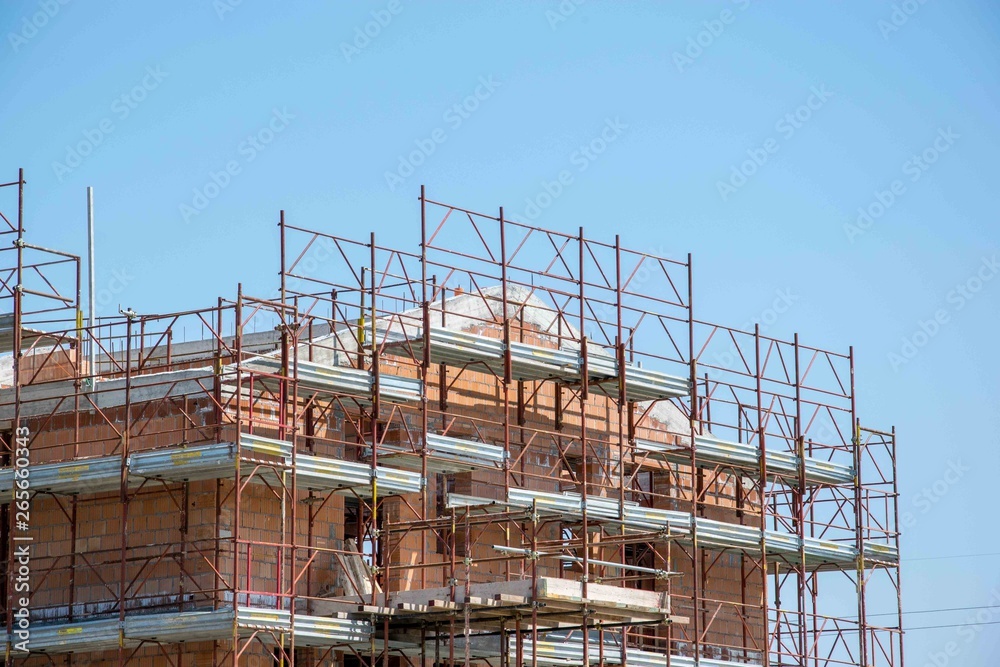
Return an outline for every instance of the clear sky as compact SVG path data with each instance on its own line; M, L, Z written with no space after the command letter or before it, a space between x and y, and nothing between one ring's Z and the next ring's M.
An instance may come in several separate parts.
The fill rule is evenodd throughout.
M698 317L740 326L761 317L782 292L792 304L764 332L839 350L855 345L861 418L870 426L899 428L902 508L914 517L904 536L905 605L914 611L967 607L986 609L907 616L909 626L965 626L912 631L907 642L909 664L923 667L954 642L952 664L991 666L1000 652L1000 625L969 626L970 617L1000 623L1000 555L1000 539L997 499L1000 368L996 345L1000 298L997 176L1000 6L993 2L925 0L777 3L753 1L645 3L496 3L180 1L165 3L5 0L0 7L0 181L15 180L17 166L26 169L28 239L43 245L85 253L85 186L96 189L99 312L110 316L121 303L143 313L212 306L217 295L233 296L237 280L257 294L274 290L277 268L277 211L283 207L298 225L362 234L370 229L416 251L420 183L437 199L488 212L501 206L541 225L609 238L621 232L624 244L679 257L694 252ZM530 205L563 170L570 176L561 194L542 209ZM580 150L604 135L601 154Z

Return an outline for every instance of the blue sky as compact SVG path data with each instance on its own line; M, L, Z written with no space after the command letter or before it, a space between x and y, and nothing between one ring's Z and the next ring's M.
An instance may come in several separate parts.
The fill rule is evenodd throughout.
M27 224L32 242L80 253L85 252L85 187L96 189L99 313L110 316L120 302L144 313L210 306L242 280L248 292L269 293L276 286L278 209L299 225L363 234L369 229L417 250L419 184L437 199L488 212L500 206L542 225L610 239L619 232L625 245L679 257L693 251L699 318L740 326L762 316L781 290L791 290L795 301L765 332L839 350L855 345L861 416L868 425L899 428L902 507L916 517L903 540L907 559L905 570L905 603L911 611L987 605L1000 585L1000 557L941 558L1000 552L994 492L998 455L1000 364L995 346L1000 298L997 177L1000 7L985 1L790 3L737 2L611 3L463 3L180 1L155 11L144 3L6 1L0 8L0 151L6 182L23 166L28 179ZM1000 650L1000 626L982 626L970 639L957 628L913 631L906 644L911 664L922 665L954 641L966 666L983 665ZM910 626L964 624L973 612L909 615ZM569 173L562 193L542 209L530 205L561 172ZM968 469L941 494L923 495L943 478L951 462ZM384 22L367 41L357 36L377 17ZM604 134L600 155L580 150ZM410 174L410 153L423 150Z

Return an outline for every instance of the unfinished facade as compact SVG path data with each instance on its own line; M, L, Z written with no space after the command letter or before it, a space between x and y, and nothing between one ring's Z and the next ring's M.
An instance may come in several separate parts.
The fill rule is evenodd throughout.
M28 244L24 233L24 179L3 185L2 274L4 368L1 395L6 665L519 665L902 666L902 616L869 620L868 600L900 608L894 432L862 427L855 399L853 352L839 353L700 321L695 316L691 258L666 259L573 234L549 231L420 197L420 239L407 251L298 226L280 214L280 286L267 298L236 292L205 309L164 315L125 314L83 326L79 258Z

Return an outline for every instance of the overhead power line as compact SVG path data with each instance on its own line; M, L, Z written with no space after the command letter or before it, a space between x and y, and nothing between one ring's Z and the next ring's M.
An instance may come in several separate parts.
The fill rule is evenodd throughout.
M906 611L901 612L905 615L912 614L920 614L939 613L976 610L985 609L1000 609L999 605L986 605L982 606L976 606L949 608L921 610ZM887 613L868 614L867 617L873 617L896 616L899 612L885 612Z
M901 559L905 562L935 560L955 559L966 558L987 557L1000 556L1000 552L992 552L990 553L968 554L937 556L928 557L908 558Z
M904 628L906 632L921 630L939 629L954 628L967 627L971 625L981 626L984 625L1000 625L1000 621L990 621L992 622L974 623L966 623L947 625L941 625L923 626L911 628Z

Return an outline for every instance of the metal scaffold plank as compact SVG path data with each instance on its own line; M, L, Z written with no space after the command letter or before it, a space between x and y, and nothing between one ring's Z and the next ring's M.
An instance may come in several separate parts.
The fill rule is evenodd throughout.
M430 327L430 363L461 367L470 364L482 364L498 375L503 375L504 343L497 338L465 331L456 331L442 327ZM513 379L527 381L556 380L571 383L581 382L584 364L579 348L547 347L512 341L510 347ZM689 395L690 387L688 380L662 372L643 368L635 364L625 364L626 391L630 400L640 401L672 398ZM600 390L599 382L616 379L618 375L618 361L600 346L590 346L588 350L588 380ZM418 332L409 340L415 351L423 350L423 336ZM613 393L605 392L617 396L616 388Z
M280 483L282 473L289 474L292 468L291 443L249 434L241 434L239 451L235 443L216 443L203 445L168 447L129 455L126 466L129 486L137 486L147 479L180 482L233 478L238 450L244 461L263 463L254 471L254 482ZM300 488L317 491L330 491L370 496L373 480L378 480L379 495L393 495L419 492L424 481L417 472L380 466L373 472L370 465L318 456L300 454L294 459ZM30 465L31 491L71 495L82 495L119 490L121 483L121 456L111 456L60 463ZM0 468L0 503L10 503L14 480L13 467Z
M578 630L568 634L554 633L533 643L529 638L523 641L523 652L525 663L534 660L540 665L572 667L583 664L584 656L582 636ZM591 631L589 651L589 664L601 664L603 654L603 664L627 667L663 667L668 659L665 653L645 650L633 647L627 647L624 663L622 659L622 647L618 640L605 639L602 653L600 640L596 631ZM704 667L744 667L759 663L759 660L752 663L713 659L701 657L698 664ZM672 652L668 663L673 667L695 667L696 663L693 657ZM509 655L513 658L516 651L516 645L512 637L509 643Z
M752 444L730 442L710 436L699 435L695 437L695 463L703 467L726 466L742 470L754 477L759 468L759 448ZM845 485L854 483L854 467L806 456L804 462L806 482L811 485ZM793 453L771 450L766 450L767 462L770 479L782 478L787 485L796 486L799 469L799 457ZM648 454L649 459L681 464L690 464L690 449L636 438L635 446L637 453Z
M395 467L419 470L422 466L422 453L427 452L427 472L450 474L448 473L467 472L479 469L503 469L506 458L503 448L486 443L436 434L428 433L424 445L413 448L389 444L379 445L378 461L390 463Z
M288 370L287 375L295 378L301 390L306 390L334 395L346 395L365 401L371 397L374 385L374 377L370 371L339 365L329 365L300 360ZM420 401L422 384L419 379L382 374L379 383L379 399L392 403L403 403ZM263 356L252 360L243 365L245 370L266 373L273 376L284 375L281 361L275 357ZM278 381L275 377L261 376L259 380L267 386L272 386Z
M110 650L118 648L120 631L127 647L137 646L141 642L156 642L170 644L225 640L233 637L234 619L233 609L223 609L126 615L123 626L118 618L87 620L67 623L33 624L28 648L31 653L73 653ZM255 632L291 634L298 645L321 647L354 645L365 646L371 637L371 625L368 621L348 618L341 615L326 617L297 614L293 620L287 610L238 607L235 617L235 626L243 637ZM272 638L266 634L265 641Z
M579 494L543 492L511 488L507 502L510 506L525 508L536 508L540 514L570 518L579 516L585 504L589 518L595 521L621 522L627 530L646 532L662 532L685 544L690 544L692 528L696 526L699 546L722 550L739 550L749 553L759 553L762 533L758 527L735 524L698 517L694 523L690 513L644 507L628 502L621 507L616 500L605 498L587 498L586 504ZM803 565L808 569L848 569L856 567L860 555L853 543L833 541L807 536L801 539L795 535L769 530L764 532L764 540L769 554L797 563L800 559L800 546L806 557ZM864 559L866 566L898 564L898 552L894 546L879 543L865 542ZM495 501L465 497L460 501L470 506L491 504Z

